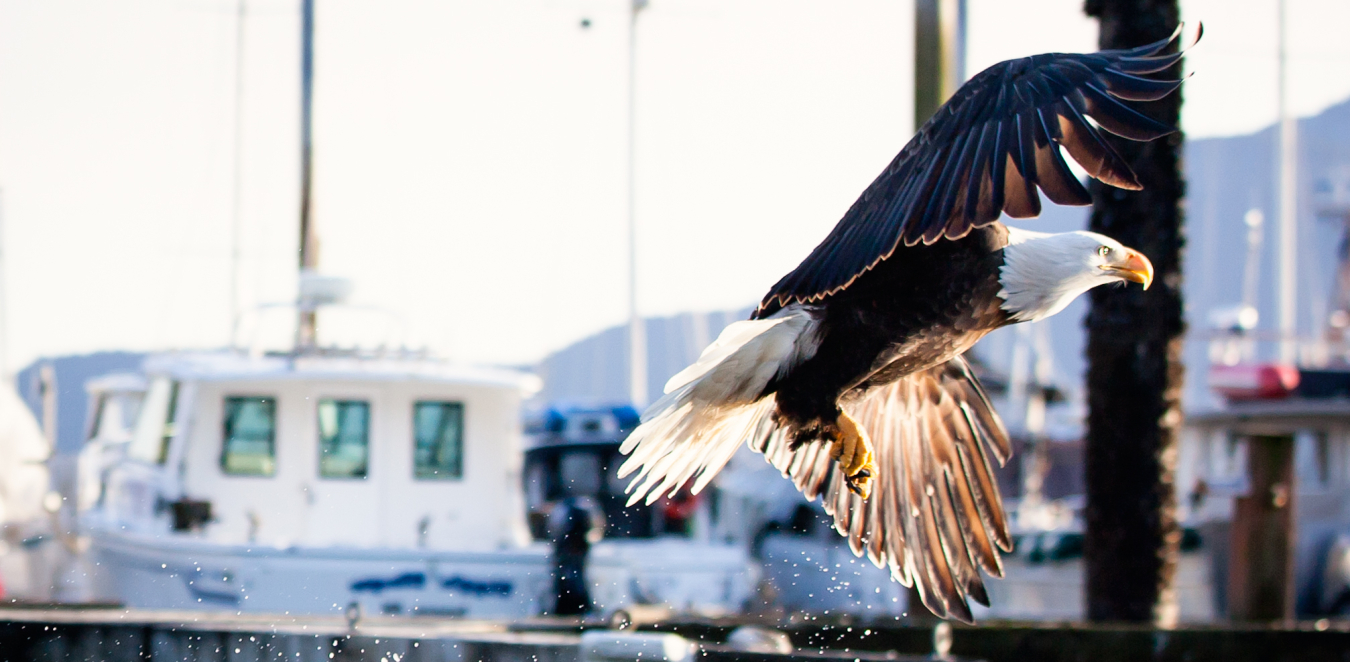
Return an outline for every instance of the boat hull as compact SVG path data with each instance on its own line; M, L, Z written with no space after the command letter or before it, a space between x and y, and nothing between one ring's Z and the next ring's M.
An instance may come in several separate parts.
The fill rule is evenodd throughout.
M149 609L201 609L300 614L343 613L354 603L366 614L436 615L481 618L519 618L541 613L547 604L552 581L548 550L542 546L493 552L462 552L419 550L340 548L267 548L219 544L175 536L152 537L100 532L92 537L91 553L99 568L109 575L118 598L128 606Z

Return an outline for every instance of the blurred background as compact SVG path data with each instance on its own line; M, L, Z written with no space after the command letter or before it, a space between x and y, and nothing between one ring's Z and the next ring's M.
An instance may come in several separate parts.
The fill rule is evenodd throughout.
M824 611L908 615L906 591L848 552L817 511L756 458L737 458L707 496L667 499L645 510L622 509L615 449L660 387L808 253L913 133L915 121L915 4L907 0L508 0L488 3L322 0L313 6L311 235L306 274L297 269L302 182L302 6L294 0L61 0L39 3L0 1L0 369L13 386L0 403L6 544L0 575L12 600L117 603L151 607L294 609L336 614L352 603L377 614L528 615L550 609L540 550L558 539L559 508L603 514L590 565L598 613L649 606L703 613ZM1186 236L1185 426L1175 482L1184 532L1176 598L1182 621L1212 622L1228 615L1236 502L1251 492L1251 438L1284 438L1298 504L1290 521L1292 615L1326 617L1350 608L1350 384L1343 331L1350 323L1350 39L1350 3L1333 0L1183 0L1181 18L1205 23L1205 40L1187 54L1183 112ZM1018 540L1006 580L991 582L988 618L1082 618L1084 300L1052 319L995 332L973 352L1020 451L999 477ZM1098 32L1079 0L964 0L952 65L961 79L1005 59L1052 51L1096 51ZM267 563L250 561L253 547L363 550L333 574L333 599L261 594ZM409 436L420 481L442 471L500 492L500 513L474 520L474 492L393 492L405 474L377 469L381 434ZM332 519L366 498L298 454L307 474L288 477L284 445L315 443L325 457L360 457L348 474L384 494L377 510ZM444 553L512 549L501 570L429 571L416 549ZM1280 255L1280 168L1293 173L1294 261ZM1043 218L1018 224L1047 232L1085 228L1090 209L1046 206ZM93 567L104 562L150 568L131 592ZM317 337L297 347L296 303L317 315ZM293 481L267 505L247 495L266 477ZM386 426L378 412L407 400L422 419ZM1281 119L1298 139L1281 166ZM318 423L286 399L319 401ZM493 411L480 429L464 411ZM501 455L500 462L475 465L474 452ZM439 498L454 512L417 510ZM679 566L693 553L708 567Z

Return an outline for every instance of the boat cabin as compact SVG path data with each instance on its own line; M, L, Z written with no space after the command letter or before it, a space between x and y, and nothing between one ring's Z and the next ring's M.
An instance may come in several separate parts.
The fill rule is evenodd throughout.
M168 533L203 538L216 543L292 547L366 547L419 549L492 550L522 546L529 540L520 496L521 400L534 386L534 378L512 371L457 367L433 361L315 355L250 357L236 353L167 355L148 359L143 403L122 462L109 470L104 521L125 531L146 534Z

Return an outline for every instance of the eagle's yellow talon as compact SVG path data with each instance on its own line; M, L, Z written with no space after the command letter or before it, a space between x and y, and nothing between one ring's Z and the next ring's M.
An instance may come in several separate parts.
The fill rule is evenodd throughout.
M872 479L877 473L874 461L874 455L866 434L853 418L842 411L837 421L840 434L831 451L831 457L838 461L847 481L848 488L864 498L869 497Z

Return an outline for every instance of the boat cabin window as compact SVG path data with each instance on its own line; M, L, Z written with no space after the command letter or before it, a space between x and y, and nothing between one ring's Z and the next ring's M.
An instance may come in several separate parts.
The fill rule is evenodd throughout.
M169 445L175 433L179 387L178 382L165 378L159 378L152 382L146 395L128 451L129 457L148 463L162 464L166 461Z
M123 392L107 392L99 394L88 440L126 441L133 438L140 406L141 395L137 393Z
M463 404L456 402L419 401L415 403L413 415L414 431L414 478L423 480L456 479L462 478L462 466Z
M368 473L369 441L369 403L365 401L324 399L318 403L318 417L320 441L320 476L324 478L365 478Z
M275 472L275 423L276 401L270 397L227 397L225 401L224 440L221 458L221 468L225 474L247 476L272 476Z
M562 489L566 496L592 496L600 493L602 478L604 474L601 464L601 458L595 452L581 451L574 451L561 455L559 462L559 471Z

